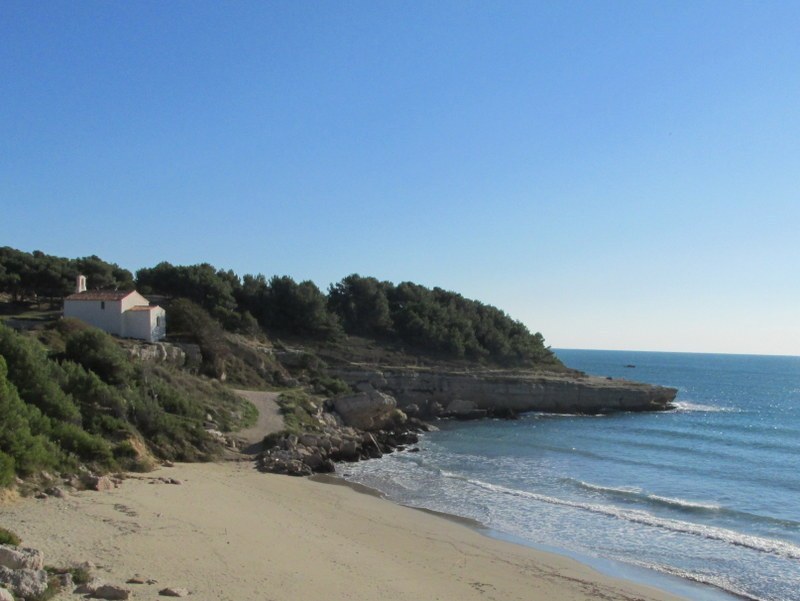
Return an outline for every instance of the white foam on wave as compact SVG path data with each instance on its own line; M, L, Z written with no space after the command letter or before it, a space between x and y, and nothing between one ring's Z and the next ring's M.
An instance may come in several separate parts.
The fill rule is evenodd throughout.
M685 499L648 494L640 488L636 487L612 487L599 485L579 480L575 481L579 487L587 490L594 491L613 496L619 496L632 499L638 499L642 501L655 503L668 506L691 510L719 511L723 509L721 505L687 500Z
M674 403L674 411L681 412L737 412L737 409L730 407L725 407L698 403L694 403L690 401L678 401Z
M699 574L669 566L650 563L633 559L627 560L633 565L643 568L657 571L701 584L710 585L748 601L770 601L764 598L754 596L750 593L747 593L733 583L728 578L706 574Z
M579 480L576 480L577 484L582 488L589 490L605 493L628 495L638 495L643 492L641 488L635 487L611 487L599 485Z
M516 496L549 504L570 507L635 523L671 531L700 537L775 555L786 558L800 560L800 547L789 542L747 534L723 528L658 517L642 510L622 509L617 507L572 501L506 487L481 481L476 479L465 480L474 486L493 493Z
M647 495L647 499L668 505L670 505L690 509L695 509L711 511L718 511L723 509L721 505L710 503L704 503L695 501L691 501L679 498L668 497L656 495Z

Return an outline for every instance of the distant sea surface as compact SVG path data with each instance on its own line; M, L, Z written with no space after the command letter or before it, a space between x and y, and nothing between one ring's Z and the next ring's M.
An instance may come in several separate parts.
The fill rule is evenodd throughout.
M592 374L678 387L677 409L671 412L590 417L531 413L511 421L438 422L441 430L424 435L418 453L401 452L340 468L347 479L378 489L397 502L473 518L499 536L571 554L619 575L662 573L712 585L716 588L693 587L688 593L678 585L672 590L693 599L718 599L718 590L762 601L800 601L800 357L609 351L557 350L557 355L569 366Z

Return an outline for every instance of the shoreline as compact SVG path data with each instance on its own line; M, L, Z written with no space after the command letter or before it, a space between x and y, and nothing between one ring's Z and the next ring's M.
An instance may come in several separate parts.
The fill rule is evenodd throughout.
M180 464L143 475L132 475L120 488L105 492L79 492L64 499L28 499L0 507L0 523L17 531L26 545L43 550L47 565L63 566L88 560L96 563L100 578L120 585L136 575L159 582L154 585L130 585L134 599L159 599L158 590L165 586L188 588L196 598L287 601L299 598L414 600L545 600L586 601L600 597L622 601L680 601L681 597L624 579L609 577L573 559L490 537L465 524L354 491L348 486L330 486L310 480L258 473L250 463ZM157 481L160 476L181 480L178 486ZM57 599L75 599L79 596L62 592Z
M650 568L642 567L607 558L590 556L554 546L538 545L520 537L496 530L475 519L422 507L404 504L393 500L380 490L360 483L350 481L337 474L314 474L309 480L337 486L344 486L358 493L376 497L406 508L426 513L467 527L486 537L546 553L570 559L610 577L654 588L682 599L690 599L694 601L752 601L749 597L739 596L713 585Z

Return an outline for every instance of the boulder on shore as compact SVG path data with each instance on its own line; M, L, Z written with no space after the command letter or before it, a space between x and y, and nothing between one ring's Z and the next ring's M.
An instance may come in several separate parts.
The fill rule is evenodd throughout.
M94 598L112 600L126 600L130 597L131 593L130 589L117 585L111 584L105 584L99 587L90 595Z
M44 568L44 560L43 553L36 549L21 547L16 548L5 545L0 545L0 565L13 570L23 569L40 570Z
M342 418L347 426L367 431L378 430L390 422L393 417L397 404L393 396L373 390L368 392L363 392L333 399L333 404L336 411Z
M4 586L10 590L17 598L30 599L38 597L44 594L48 587L48 573L44 570L19 569L13 570L4 566L0 566L0 585Z

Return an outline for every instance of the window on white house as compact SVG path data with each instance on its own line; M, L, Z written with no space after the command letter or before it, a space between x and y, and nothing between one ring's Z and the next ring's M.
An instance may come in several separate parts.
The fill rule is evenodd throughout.
M105 302L103 301L101 301L101 310L104 310L105 308Z

